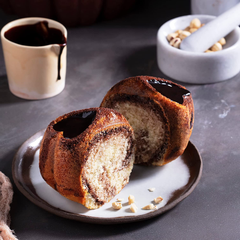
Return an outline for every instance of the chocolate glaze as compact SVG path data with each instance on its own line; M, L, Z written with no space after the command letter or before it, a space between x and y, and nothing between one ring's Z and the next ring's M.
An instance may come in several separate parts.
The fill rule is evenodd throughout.
M88 128L88 127L94 120L96 115L96 111L91 111L87 112L84 112L80 114L69 117L60 121L53 126L54 130L59 131L63 131L63 136L66 138L72 138L76 137L81 134L84 130Z
M178 104L183 104L183 98L186 96L190 96L190 92L188 90L181 88L176 85L169 83L166 81L157 80L153 79L147 80L147 82L160 93L166 97L174 101L180 103Z
M61 80L60 71L60 61L63 50L66 45L67 41L65 37L62 32L58 29L54 28L49 28L48 26L48 22L46 21L41 21L34 24L24 25L17 26L12 28L5 32L4 36L9 40L16 43L21 45L37 47L42 46L53 44L59 44L60 48L60 50L58 58L58 71L57 80Z

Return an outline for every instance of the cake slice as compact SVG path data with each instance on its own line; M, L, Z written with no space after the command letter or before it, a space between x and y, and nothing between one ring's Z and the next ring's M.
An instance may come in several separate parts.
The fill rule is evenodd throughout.
M114 109L124 115L134 130L136 141L136 151L135 164L154 165L161 166L175 159L182 154L187 146L193 128L194 118L194 110L192 97L190 92L184 87L171 81L159 78L147 76L138 76L125 79L121 81L111 88L106 95L101 103L101 107Z
M61 194L67 198L80 203L89 209L95 209L110 201L128 183L134 160L134 134L132 128L122 114L110 109L100 108L92 108L73 112L63 115L50 123L45 132L40 149L40 160L39 165L42 176L47 183Z

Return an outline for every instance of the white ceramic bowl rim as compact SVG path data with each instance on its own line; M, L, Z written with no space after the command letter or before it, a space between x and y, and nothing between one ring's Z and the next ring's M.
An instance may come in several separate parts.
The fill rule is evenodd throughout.
M212 19L216 18L215 16L207 15L187 15L179 17L170 20L163 24L158 31L157 36L157 40L161 42L167 49L169 51L173 53L181 54L190 57L194 57L198 56L211 57L214 55L219 54L220 55L226 54L231 51L234 51L237 47L237 46L240 42L240 28L238 27L237 27L232 31L235 31L238 35L238 41L237 41L232 45L231 46L220 51L208 53L204 53L185 51L171 46L168 42L166 38L167 36L164 35L163 31L164 27L165 27L174 21L183 19L187 17L191 18L207 18ZM163 36L166 40L167 41L162 41Z
M46 21L51 24L52 24L58 29L62 31L62 32L66 39L67 37L67 30L64 25L59 22L56 21L51 19L39 17L29 17L25 18L22 18L14 20L6 24L1 30L1 37L5 39L8 42L19 47L26 48L36 49L45 48L53 45L55 44L50 44L42 46L29 46L18 44L14 42L9 40L4 36L5 32L13 27L22 25L30 23L33 24L39 21Z

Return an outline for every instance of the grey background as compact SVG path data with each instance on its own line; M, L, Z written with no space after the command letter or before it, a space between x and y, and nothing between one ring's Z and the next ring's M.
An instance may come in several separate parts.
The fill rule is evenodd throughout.
M149 220L136 223L106 226L83 223L58 217L36 206L23 196L14 185L14 198L11 207L11 226L20 240L61 239L178 239L240 239L240 159L239 138L240 120L240 74L228 81L207 85L191 85L183 83L192 93L195 106L195 123L191 140L199 150L203 160L203 174L199 184L191 195L169 212ZM0 54L0 170L8 176L12 181L11 166L14 155L22 143L38 131L46 127L50 121L63 114L74 110L98 106L109 88L122 79L136 75L149 75L168 78L158 70L156 59L156 34L159 27L166 21L174 17L191 13L189 1L147 1L140 1L132 12L127 15L112 21L102 22L86 27L68 29L68 58L66 88L61 94L53 98L39 101L31 101L23 100L14 96L9 92L2 50ZM1 27L17 16L7 16L0 10L0 25Z

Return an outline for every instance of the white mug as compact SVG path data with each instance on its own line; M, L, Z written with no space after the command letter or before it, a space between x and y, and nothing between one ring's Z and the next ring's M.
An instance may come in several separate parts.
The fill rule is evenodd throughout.
M1 38L5 62L9 87L10 91L15 95L21 98L32 100L52 97L60 93L65 88L67 46L63 47L62 54L60 44L52 44L41 46L29 46L18 44L6 38L5 33L9 30L17 26L34 24L43 21L47 21L49 28L59 29L67 40L67 30L63 25L53 20L44 18L35 17L33 18L24 18L13 21L4 26L1 31Z
M222 1L216 0L191 0L191 13L194 14L201 14L218 16L224 12L235 6L235 5L239 3L239 0L220 0Z

